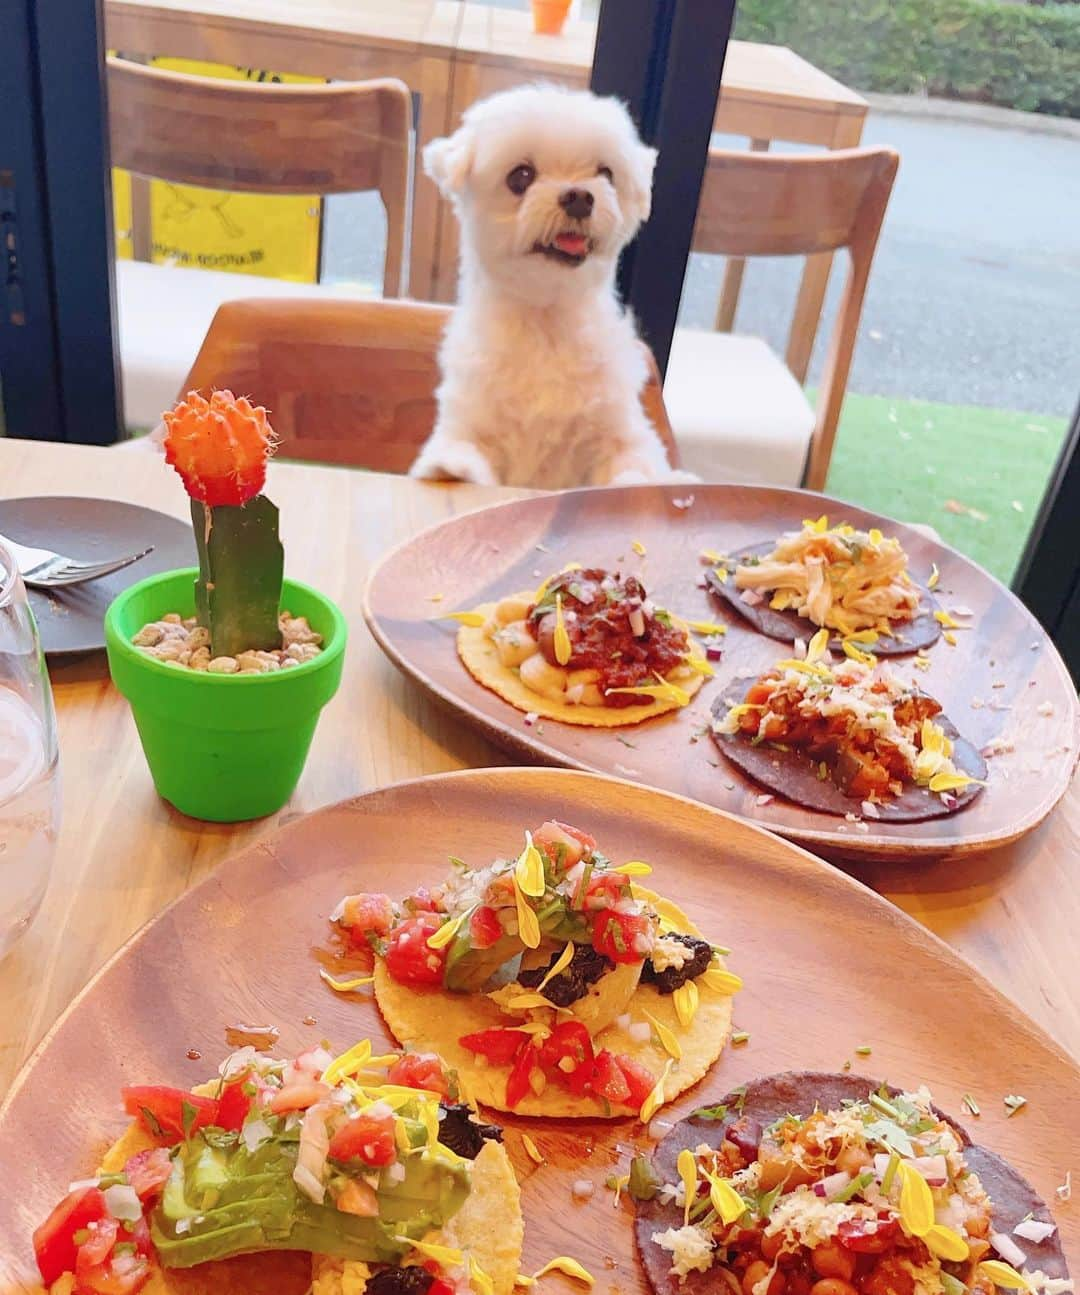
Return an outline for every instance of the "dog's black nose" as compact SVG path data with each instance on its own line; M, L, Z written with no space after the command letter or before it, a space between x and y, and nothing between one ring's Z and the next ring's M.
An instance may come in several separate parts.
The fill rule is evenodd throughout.
M586 190L576 189L571 188L563 192L559 198L559 205L574 219L584 219L590 216L594 203L594 197L592 193Z

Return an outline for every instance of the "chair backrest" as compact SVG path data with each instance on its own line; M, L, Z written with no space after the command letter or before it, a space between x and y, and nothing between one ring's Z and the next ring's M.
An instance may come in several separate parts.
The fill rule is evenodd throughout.
M387 214L387 245L383 295L396 296L400 293L407 214L411 96L403 81L389 79L320 85L259 83L226 80L169 71L111 57L107 60L111 162L139 176L216 189L276 195L378 191Z
M846 249L850 262L818 399L817 420L804 483L816 490L823 487L850 366L868 277L899 162L898 154L889 148L840 150L793 155L711 149L700 198L693 242L694 251L736 257L759 256L811 256ZM788 344L787 359L800 383L805 375L792 357L810 352L797 330L809 328L811 340L819 321L794 318Z
M437 350L452 307L406 301L343 301L262 299L230 302L219 307L182 391L227 387L252 396L270 409L282 457L345 464L396 473L406 473L435 424L435 392L439 379ZM665 444L671 466L677 466L674 438L663 405L655 363L641 402Z

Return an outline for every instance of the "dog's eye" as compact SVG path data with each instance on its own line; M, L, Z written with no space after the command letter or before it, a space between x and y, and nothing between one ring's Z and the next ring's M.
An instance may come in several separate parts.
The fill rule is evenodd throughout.
M511 192L519 196L525 193L536 177L536 170L531 164L523 163L512 169L506 177L506 183Z
M602 164L597 171L597 176L605 178L613 185L614 181L612 170L608 167Z

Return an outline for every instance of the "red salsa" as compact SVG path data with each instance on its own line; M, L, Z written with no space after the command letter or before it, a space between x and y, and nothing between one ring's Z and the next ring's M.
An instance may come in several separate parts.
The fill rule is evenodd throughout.
M562 572L549 583L541 600L530 608L526 623L548 664L558 665L554 644L557 596L561 597L563 620L573 650L566 668L598 670L598 685L608 706L621 707L641 704L641 696L630 693L613 693L608 690L655 683L657 674L663 677L684 661L690 651L687 633L672 623L669 614L653 607L639 579L594 568Z

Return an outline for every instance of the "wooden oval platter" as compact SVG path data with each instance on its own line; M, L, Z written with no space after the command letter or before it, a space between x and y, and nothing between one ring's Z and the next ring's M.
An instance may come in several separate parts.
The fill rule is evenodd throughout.
M940 1105L968 1125L979 1142L1006 1156L1053 1206L1073 1272L1080 1270L1080 1213L1054 1196L1068 1169L1080 1170L1080 1127L1074 1117L1080 1067L948 947L859 883L780 838L692 801L585 774L547 769L501 769L445 775L386 788L299 819L234 858L153 921L104 968L48 1034L18 1078L0 1117L0 1293L33 1292L30 1234L73 1179L93 1170L97 1154L125 1127L117 1092L124 1083L196 1084L226 1055L224 1028L242 1021L280 1028L280 1056L327 1039L342 1049L360 1037L388 1037L368 991L338 996L317 977L329 914L342 894L364 888L397 894L444 877L449 853L478 866L519 849L523 827L555 815L593 833L611 857L651 861L653 883L732 950L728 963L746 982L735 1002L735 1023L750 1039L726 1050L704 1080L660 1113L668 1124L754 1076L785 1069L856 1070L907 1088L927 1082ZM634 1120L551 1121L498 1116L521 1183L527 1230L523 1270L531 1273L555 1254L570 1254L596 1276L598 1295L649 1295L634 1254L631 1213L603 1185L637 1150L650 1148L649 1132ZM540 1289L581 1293L583 1287L555 1274ZM1026 1096L1026 1107L1009 1119L1001 1098L1010 1093ZM983 1111L978 1121L963 1115L964 1093L972 1093ZM544 1157L538 1166L523 1149L526 1130ZM577 1179L595 1186L588 1200L571 1195Z
M898 859L955 855L1003 844L1034 828L1051 810L1068 786L1080 746L1080 709L1068 672L1045 632L1014 595L970 560L913 528L808 492L732 485L587 490L539 496L483 509L431 528L390 553L371 574L364 610L373 635L391 660L421 686L519 759L606 773L681 794L760 823L794 840L845 858ZM890 657L888 665L943 703L945 713L978 750L992 744L1012 748L990 760L989 785L970 807L948 817L909 823L852 822L772 796L722 755L706 731L712 705L730 679L759 672L789 652L782 643L761 634L704 587L703 551L729 553L800 526L803 518L822 514L865 530L875 526L898 538L909 555L912 577L925 582L935 563L941 574L936 596L942 605L970 611L953 647L942 639L929 650L930 667L916 671L909 657ZM690 620L725 624L721 661L689 706L630 728L594 729L545 721L529 725L524 714L470 677L455 651L456 624L438 613L469 608L527 588L572 561L638 575L657 604Z

